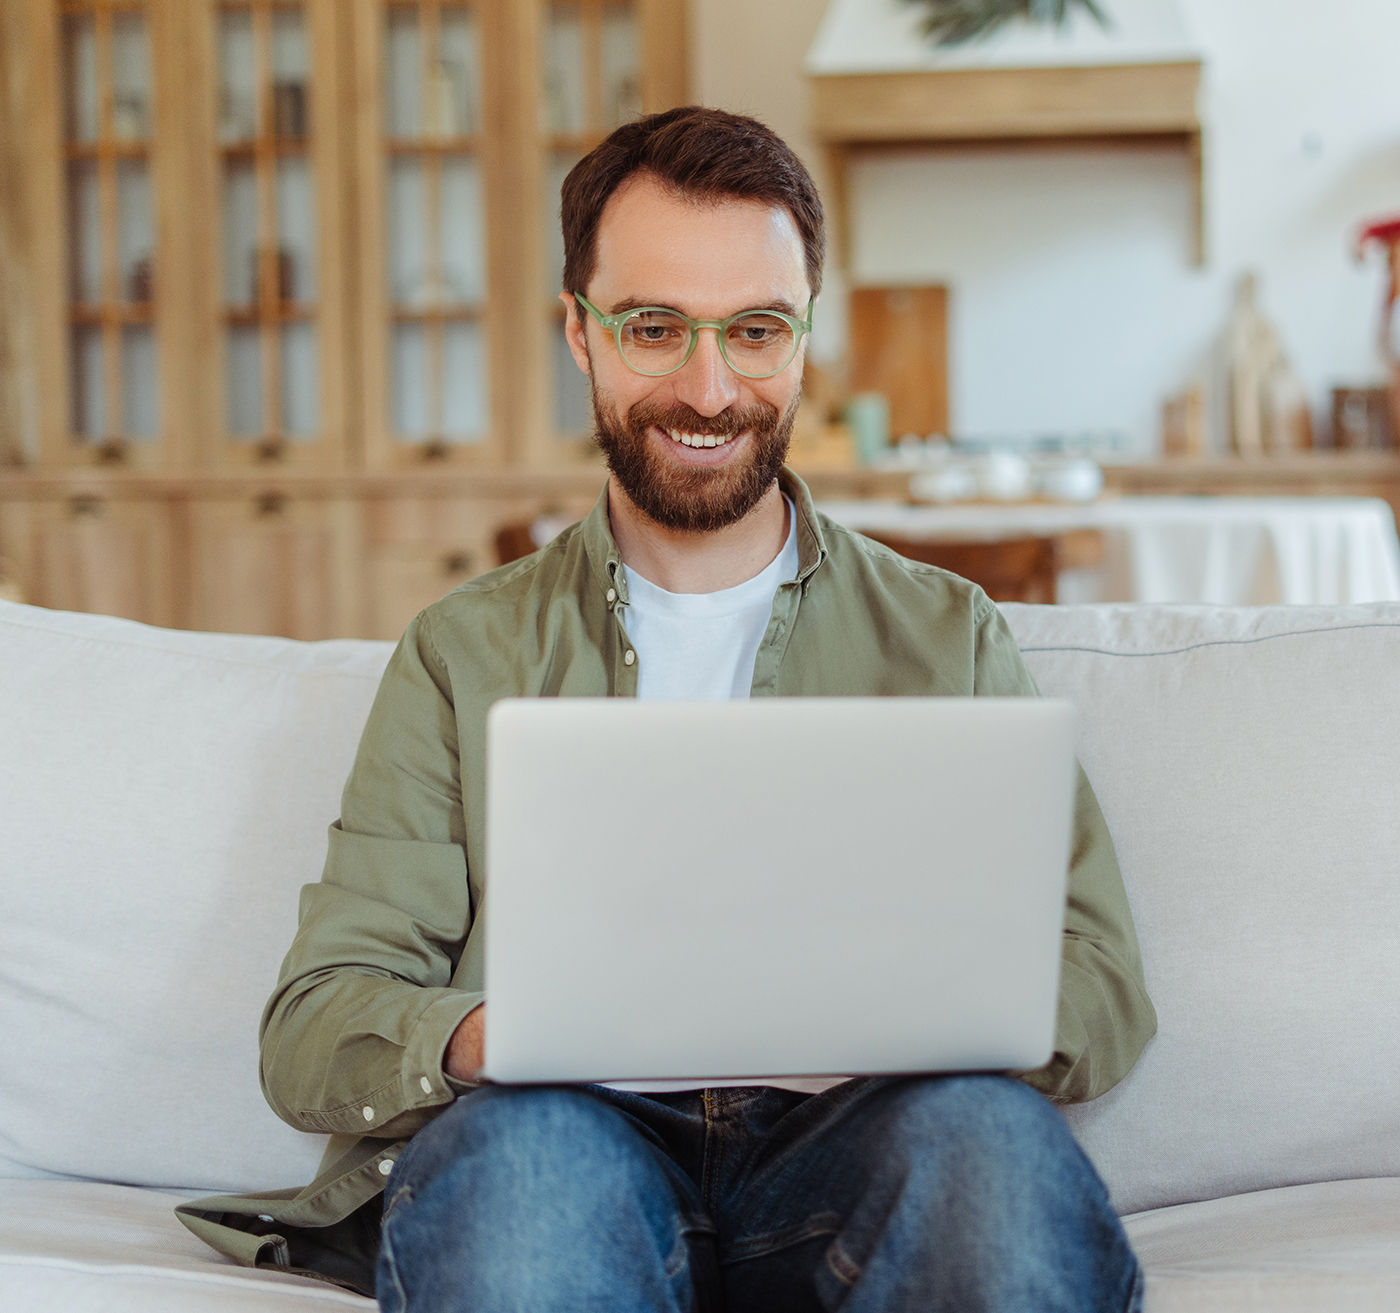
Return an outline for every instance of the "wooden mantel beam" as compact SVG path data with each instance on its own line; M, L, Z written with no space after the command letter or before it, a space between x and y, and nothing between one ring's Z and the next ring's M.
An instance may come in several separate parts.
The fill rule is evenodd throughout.
M1196 104L1201 68L1198 60L1173 63L1057 67L966 69L906 73L821 75L813 78L813 128L821 141L849 144L903 140L1038 137L1195 132L1200 127Z

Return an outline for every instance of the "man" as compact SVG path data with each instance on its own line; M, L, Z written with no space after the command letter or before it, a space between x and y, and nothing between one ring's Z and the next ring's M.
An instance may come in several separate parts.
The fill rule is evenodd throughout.
M377 1295L384 1310L927 1310L1126 1310L1141 1303L1140 1274L1102 1186L1051 1102L1093 1098L1123 1077L1156 1027L1111 842L1086 780L1079 783L1055 1058L1019 1079L986 1075L781 1082L761 1087L476 1087L489 1006L482 992L483 724L488 707L501 696L1032 695L1035 689L998 611L974 585L899 557L819 517L802 483L783 468L822 265L820 199L800 161L754 120L692 107L623 126L573 170L563 190L569 349L592 382L597 432L611 475L594 513L539 553L456 589L410 625L386 673L345 792L322 881L304 890L300 927L263 1021L261 1070L271 1105L294 1126L333 1134L324 1174L306 1190L255 1200L209 1200L184 1210L187 1224L246 1260L307 1267L365 1288L377 1248ZM693 796L697 824L710 825L703 780L676 781ZM627 799L618 799L617 842L628 843Z

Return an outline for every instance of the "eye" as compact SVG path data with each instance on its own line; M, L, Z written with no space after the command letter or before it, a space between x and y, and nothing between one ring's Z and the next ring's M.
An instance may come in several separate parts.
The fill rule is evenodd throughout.
M634 315L624 322L623 337L636 347L657 348L685 342L688 330L685 321L673 315L657 311L646 311Z
M793 339L793 331L785 321L770 314L753 313L736 320L728 330L727 339L731 346L740 347L747 351L787 349Z

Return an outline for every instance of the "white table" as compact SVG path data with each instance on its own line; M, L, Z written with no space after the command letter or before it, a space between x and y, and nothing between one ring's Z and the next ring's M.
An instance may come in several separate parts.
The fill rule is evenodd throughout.
M1127 601L1237 605L1353 603L1400 600L1400 544L1391 507L1383 499L1304 497L1118 497L1087 504L962 504L927 506L875 501L828 502L819 507L845 527L915 539L984 539L1098 529L1104 537L1104 560L1098 568L1063 571L1059 579L1059 602Z

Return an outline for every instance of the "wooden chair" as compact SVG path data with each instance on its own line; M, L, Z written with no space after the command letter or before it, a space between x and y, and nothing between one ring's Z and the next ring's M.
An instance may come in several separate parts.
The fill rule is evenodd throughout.
M1057 537L1029 536L986 541L964 540L912 540L879 533L866 533L869 537L912 559L947 570L980 585L992 600L1037 603L1054 603L1056 599L1056 576L1061 563Z

